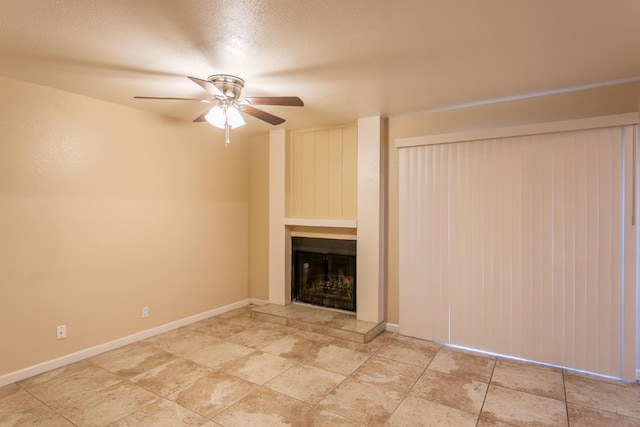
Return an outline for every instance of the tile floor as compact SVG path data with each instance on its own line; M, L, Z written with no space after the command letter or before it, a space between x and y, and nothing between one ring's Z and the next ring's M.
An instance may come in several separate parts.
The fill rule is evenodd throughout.
M23 381L0 388L0 426L25 425L54 426L284 426L504 426L508 425L593 426L640 426L640 386L636 383L619 382L553 368L466 352L384 332L367 345L250 318L249 306L141 341Z

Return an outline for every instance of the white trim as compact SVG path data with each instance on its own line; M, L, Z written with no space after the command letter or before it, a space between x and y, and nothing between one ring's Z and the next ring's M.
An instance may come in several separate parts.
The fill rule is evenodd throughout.
M502 138L562 132L628 125L640 123L640 112L627 113L605 116L594 117L563 121L533 124L515 127L485 129L479 130L422 136L396 139L395 148L402 148L431 145Z
M377 323L384 321L385 257L384 237L385 231L383 196L384 192L384 166L383 162L384 144L384 121L378 116L358 118L357 141L357 156L358 160L357 169L357 256L356 264L357 276L356 296L357 304L357 319Z
M636 372L636 380L639 381L640 381L640 369L637 369Z
M241 301L181 319L171 322L104 343L72 353L50 360L9 373L0 376L0 387L55 369L83 360L88 358L162 333L205 319L239 308L249 305L251 300L246 299Z
M319 227L346 228L357 228L357 220L345 219L327 219L305 218L284 218L284 226L296 226Z
M269 304L269 301L264 300L260 299L253 298L249 298L249 304L262 306L263 305Z
M399 325L386 322L385 323L385 330L390 332L399 333Z

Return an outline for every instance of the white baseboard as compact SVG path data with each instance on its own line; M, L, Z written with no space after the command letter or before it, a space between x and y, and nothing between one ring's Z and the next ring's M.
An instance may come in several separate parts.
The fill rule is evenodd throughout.
M249 304L262 306L263 305L269 304L269 301L263 300L262 299L250 298L249 300Z
M385 323L385 329L386 331L398 333L399 331L399 324Z
M55 369L62 367L129 344L205 319L251 304L259 304L257 300L248 299L211 310L142 331L120 338L66 355L12 372L0 376L0 387Z

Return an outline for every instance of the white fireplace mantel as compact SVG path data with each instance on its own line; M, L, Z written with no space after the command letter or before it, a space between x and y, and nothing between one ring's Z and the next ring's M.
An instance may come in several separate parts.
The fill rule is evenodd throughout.
M291 303L291 226L347 228L356 229L357 239L357 319L366 321L380 322L384 320L384 262L383 172L382 168L383 138L382 120L378 116L358 119L357 219L331 219L287 218L285 214L285 130L270 131L269 143L269 301L274 304L285 305Z
M319 227L342 228L348 228L353 229L357 228L357 220L345 219L335 219L301 218L293 218L289 217L283 219L283 225L286 226Z

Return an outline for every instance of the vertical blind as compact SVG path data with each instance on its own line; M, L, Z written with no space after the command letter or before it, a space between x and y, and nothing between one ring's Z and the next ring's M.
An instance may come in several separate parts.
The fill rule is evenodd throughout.
M611 128L404 148L400 149L400 330L401 334L629 379L635 378L636 324L636 235L632 224L634 181L634 126Z

